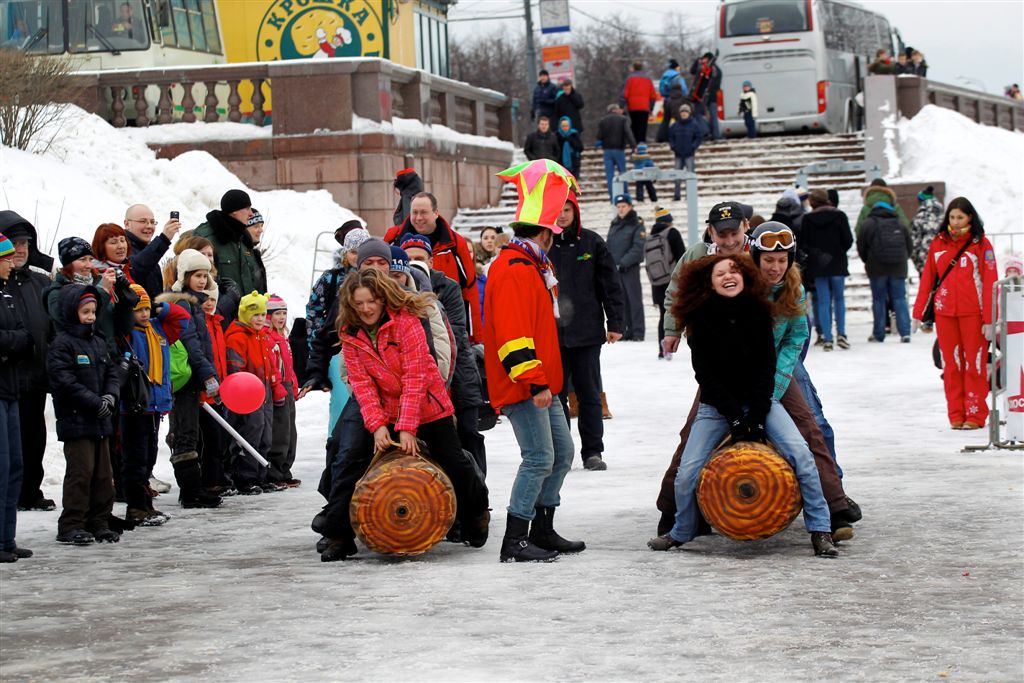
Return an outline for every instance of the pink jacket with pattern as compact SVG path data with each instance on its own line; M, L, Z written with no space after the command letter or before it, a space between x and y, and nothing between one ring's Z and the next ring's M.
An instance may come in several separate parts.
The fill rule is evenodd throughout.
M387 310L381 320L375 345L365 330L350 327L341 334L342 349L352 391L359 404L366 428L372 433L382 426L393 425L395 430L415 433L420 425L451 416L454 410L436 363L430 354L423 327L419 319L405 311L398 312Z

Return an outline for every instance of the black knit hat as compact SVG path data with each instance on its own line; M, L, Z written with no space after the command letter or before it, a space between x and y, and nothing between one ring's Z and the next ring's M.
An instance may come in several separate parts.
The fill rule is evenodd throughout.
M239 210L252 207L252 203L250 197L245 191L237 189L228 190L222 197L221 202L221 212L229 214Z
M58 245L58 252L60 261L62 266L66 266L72 262L84 256L93 256L90 244L85 240L79 237L69 237L61 240Z

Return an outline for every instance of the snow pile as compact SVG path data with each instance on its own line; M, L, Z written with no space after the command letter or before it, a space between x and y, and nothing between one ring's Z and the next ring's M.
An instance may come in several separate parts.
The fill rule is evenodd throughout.
M424 142L430 140L444 149L450 146L452 153L456 144L469 144L513 151L516 147L510 142L501 140L493 136L486 137L463 133L439 124L425 124L418 120L393 117L391 122L379 122L353 115L353 131L358 133L373 132L392 132L397 136L408 140Z
M292 315L301 315L309 291L316 235L323 231L332 231L355 214L336 204L328 191L297 192L289 190L262 192L249 189L210 154L200 151L188 152L172 160L160 159L146 145L144 132L113 129L102 119L73 106L68 110L63 127L46 152L38 155L0 146L0 206L16 211L38 227L41 247L56 256L56 244L61 238L76 235L91 241L95 228L103 222L122 224L126 207L137 202L148 205L162 225L173 209L179 211L184 230L194 228L205 221L206 212L219 207L220 196L228 189L244 187L267 222L262 242L270 287L290 304ZM207 124L225 129L243 124ZM198 124L184 124L199 131L205 130Z
M997 127L981 125L954 111L929 104L911 119L903 119L899 124L900 146L902 165L900 181L944 181L946 185L946 200L962 195L970 199L985 222L985 230L990 233L1019 232L1021 212L1024 207L1024 135Z
M190 143L208 141L221 141L267 139L272 137L272 126L258 126L251 123L219 122L213 123L199 121L192 123L175 123L149 126L142 128L125 128L120 132L132 139L151 144Z

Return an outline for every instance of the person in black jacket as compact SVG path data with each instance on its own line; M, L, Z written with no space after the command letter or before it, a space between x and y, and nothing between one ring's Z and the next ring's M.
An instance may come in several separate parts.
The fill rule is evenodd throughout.
M556 133L551 130L549 117L542 116L537 119L537 130L529 134L526 139L523 150L526 158L530 160L543 159L549 159L553 161L558 161L561 153L561 144Z
M873 330L868 342L884 342L887 317L887 297L896 315L897 329L903 343L911 342L911 328L909 311L906 296L906 283L909 256L913 248L912 240L909 230L899 219L892 204L881 200L875 204L862 224L856 236L857 251L864 263L871 287L873 320Z
M645 242L645 263L649 281L651 285L653 302L659 310L658 339L658 358L671 360L673 353L665 354L662 345L664 334L665 299L671 276L676 264L682 257L686 250L685 244L678 230L673 227L673 217L667 209L655 206L655 220L654 225Z
M178 218L170 218L165 224L161 234L154 236L155 230L158 224L151 209L141 203L129 207L125 212L124 227L129 248L128 259L132 280L142 285L152 299L163 292L163 281L159 263L169 248L181 225ZM94 249L98 259L103 257Z
M398 171L394 180L394 189L399 198L393 217L393 225L402 225L410 215L410 208L412 199L424 190L424 184L418 173L413 168L406 168Z
M13 299L14 306L22 323L34 340L33 355L19 366L19 407L22 457L24 468L18 505L18 509L52 511L56 507L54 501L44 497L41 486L44 477L43 458L46 449L47 429L44 416L48 386L48 377L45 365L51 326L50 320L43 305L43 293L51 283L47 275L53 269L53 259L42 254L37 247L37 232L31 224L13 211L2 211L0 215L0 231L14 244L13 267L7 280L6 291Z
M111 417L116 414L119 389L116 368L105 343L93 330L100 293L93 285L69 284L59 290L57 306L64 325L48 349L47 364L52 388L58 439L64 443L64 451L67 464L63 487L63 510L58 521L57 542L80 545L95 542L117 542L121 537L109 528L114 499L114 488L108 441L113 433Z
M554 117L554 104L559 92L558 88L551 80L547 70L540 70L537 83L534 88L532 93L531 112L531 119L535 119L541 116ZM400 224L400 221L394 224Z
M616 170L621 174L626 172L626 149L635 150L637 143L628 118L623 113L623 108L617 103L608 104L608 113L600 120L596 137L597 145L602 148L605 175L609 199L613 200L617 193L613 185L613 180ZM621 189L625 193L625 183Z
M854 241L847 215L831 205L827 194L824 190L816 189L810 192L811 213L803 215L798 243L807 256L804 274L814 281L814 296L816 324L821 326L823 337L823 350L831 351L833 347L832 318L834 310L836 334L835 342L842 350L851 348L845 331L845 300L844 293L845 279L849 276L847 253Z
M565 79L561 84L561 88L555 100L553 119L557 121L566 116L570 118L573 128L582 135L584 130L581 111L584 107L583 98L575 88L570 79Z
M643 341L645 334L644 308L640 278L640 267L643 261L646 232L643 221L633 208L632 200L628 194L621 194L614 199L618 215L612 220L607 239L607 245L621 278L624 294L625 309L623 341Z
M776 358L773 317L766 297L766 286L748 256L712 255L689 264L680 272L677 296L671 310L685 332L700 393L700 406L681 459L675 482L676 522L669 533L649 540L650 549L664 551L692 541L697 534L698 510L696 495L701 469L726 435L732 442L767 442L768 438L795 470L803 500L805 528L810 532L815 555L834 557L839 555L831 537L831 520L812 453L787 412L774 397Z
M433 267L432 247L428 239L422 236L406 235L400 245L409 258L411 267L420 267L428 277L432 290L442 305L456 342L455 366L450 388L450 393L455 410L457 432L463 449L470 453L483 474L487 471L484 438L479 431L479 411L483 403L482 381L469 340L465 308L462 304L462 293L458 283Z
M31 557L32 552L26 548L18 548L15 540L17 511L22 482L22 442L20 430L19 403L20 384L19 377L19 365L32 357L34 343L32 335L23 326L12 296L4 290L14 265L15 248L9 239L0 233L0 563L14 562L21 558Z
M563 389L559 397L568 420L570 416L569 405L569 390L570 384L576 396L582 460L587 470L605 470L603 437L602 388L600 357L603 343L614 343L623 337L624 325L624 302L622 289L613 258L605 242L597 233L582 227L577 199L571 191L556 223L563 231L556 236L548 253L559 279L558 300L560 314L557 323L564 378Z

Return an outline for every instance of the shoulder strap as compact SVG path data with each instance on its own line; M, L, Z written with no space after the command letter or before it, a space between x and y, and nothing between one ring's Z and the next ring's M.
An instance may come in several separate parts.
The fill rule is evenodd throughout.
M934 291L940 286L942 281L949 275L959 259L965 252L969 246L973 243L974 239L972 238L965 242L965 243L953 258L944 273L935 282L932 288Z

